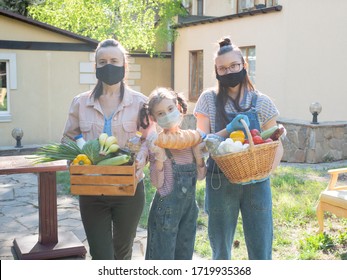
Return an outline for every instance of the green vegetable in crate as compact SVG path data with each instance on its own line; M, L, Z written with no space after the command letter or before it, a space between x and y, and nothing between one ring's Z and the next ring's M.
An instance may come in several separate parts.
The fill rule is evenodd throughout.
M100 134L98 139L100 147L100 148L99 152L101 153L103 152L105 143L108 137L108 134L107 133L104 133Z
M42 147L37 150L36 155L39 157L35 159L34 163L38 163L49 162L59 160L73 160L80 154L82 154L82 150L77 146L76 142L67 137L62 138L62 143L59 143L49 144Z
M106 140L103 148L99 153L102 155L106 155L113 152L117 152L119 148L119 146L117 144L118 142L116 137L114 136L108 136ZM100 144L100 139L99 142Z
M130 162L129 161L131 157L129 155L125 154L121 155L119 155L114 157L103 160L97 163L97 165L106 166L116 166L124 164L128 162Z
M112 156L109 154L104 156L99 154L100 148L99 140L97 139L93 139L95 140L90 140L85 143L82 149L82 153L87 155L87 156L91 161L93 165L94 165L101 161L110 157Z

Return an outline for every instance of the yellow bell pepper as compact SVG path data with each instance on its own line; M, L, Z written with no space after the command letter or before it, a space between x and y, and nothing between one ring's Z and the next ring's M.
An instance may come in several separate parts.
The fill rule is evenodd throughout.
M231 132L230 136L229 136L234 142L239 141L243 144L245 141L245 135L243 131L242 130L239 130Z
M73 161L73 165L91 165L91 160L86 156L88 155L83 154L79 154Z

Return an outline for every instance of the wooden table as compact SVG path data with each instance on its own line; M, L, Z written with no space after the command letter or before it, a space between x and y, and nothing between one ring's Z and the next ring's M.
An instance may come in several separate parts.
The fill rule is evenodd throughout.
M39 234L14 239L14 247L19 259L29 259L33 260L63 258L73 256L84 256L87 250L77 237L71 232L60 232L58 237L57 210L57 198L56 175L56 171L64 171L68 169L67 162L64 160L34 165L32 159L27 158L31 156L8 156L4 157L0 157L0 175L27 173L38 173L38 196L39 218Z

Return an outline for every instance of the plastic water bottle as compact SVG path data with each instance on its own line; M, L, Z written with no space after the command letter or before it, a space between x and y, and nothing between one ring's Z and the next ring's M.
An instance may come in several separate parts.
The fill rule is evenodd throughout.
M127 140L126 147L131 153L135 154L139 152L141 148L141 141L142 133L138 131L137 131L135 136L134 136Z
M82 134L80 134L74 137L74 138L78 147L79 147L81 150L86 142L84 139Z

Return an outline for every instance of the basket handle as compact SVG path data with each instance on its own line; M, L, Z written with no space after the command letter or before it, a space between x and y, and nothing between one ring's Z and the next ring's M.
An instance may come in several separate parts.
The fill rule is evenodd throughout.
M250 150L253 150L254 148L254 144L251 133L250 132L249 128L246 122L242 119L240 119L240 121L244 127L246 132L249 143L250 147L249 145Z

